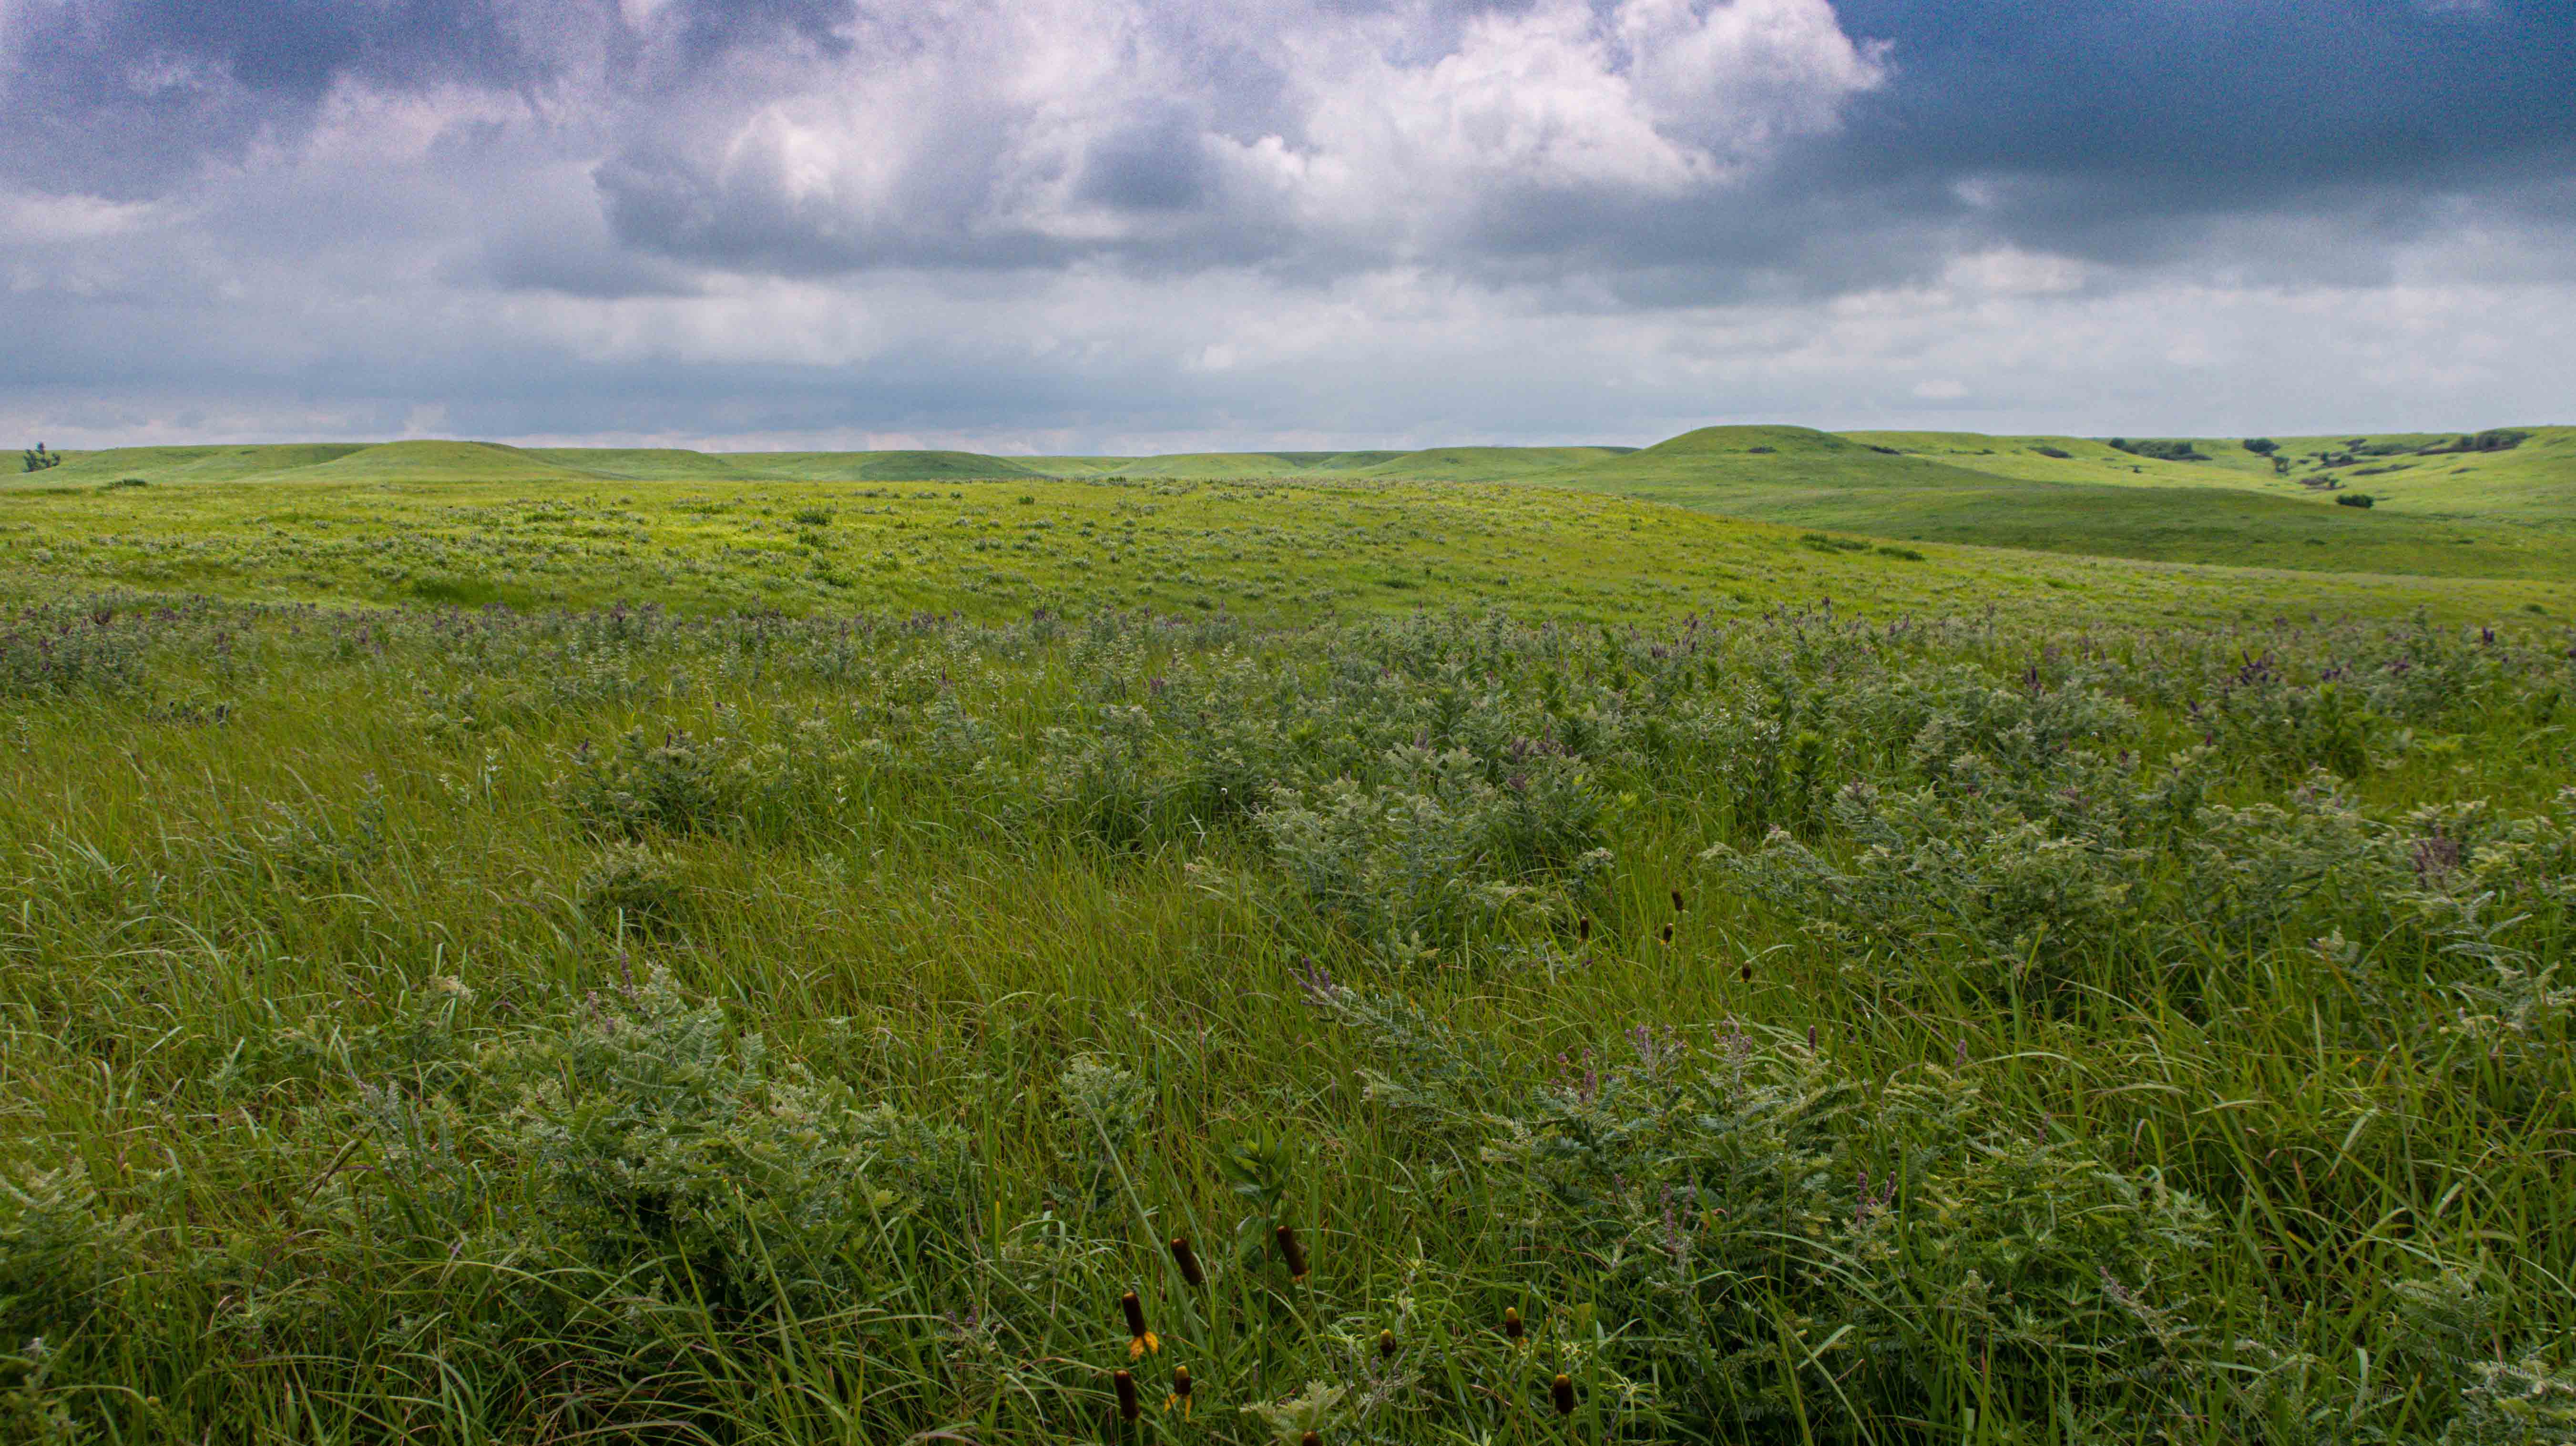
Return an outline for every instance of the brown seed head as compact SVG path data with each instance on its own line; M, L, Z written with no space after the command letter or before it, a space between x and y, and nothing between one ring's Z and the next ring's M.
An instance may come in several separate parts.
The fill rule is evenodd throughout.
M1747 961L1741 967L1741 978L1746 982L1751 982L1754 977L1754 968L1751 962Z
M1170 1242L1170 1251L1185 1281L1193 1288L1203 1288L1207 1282L1204 1271L1187 1237L1173 1237Z
M1577 927L1578 941L1588 943L1592 933L1592 920L1587 914L1579 918Z
M1291 1225L1281 1224L1275 1228L1275 1238L1282 1257L1286 1263L1292 1278L1303 1279L1308 1273L1308 1263L1306 1255Z
M1553 1378L1551 1392L1555 1409L1560 1416L1571 1416L1575 1407L1575 1390L1569 1375L1560 1373Z
M1524 1337L1524 1327L1522 1319L1516 1308L1506 1307L1503 1318L1503 1331L1508 1338L1517 1341Z
M1312 1429L1304 1432L1300 1438L1300 1446L1323 1446L1321 1435Z
M1390 1357L1397 1351L1397 1344L1391 1329L1382 1329L1378 1341L1378 1349L1381 1357Z
M1663 943L1668 945L1673 942L1675 931L1673 924L1668 923L1662 926L1660 936Z
M1131 1289L1122 1295L1120 1303L1129 1334L1134 1337L1143 1337L1148 1333L1144 1313L1138 1294Z
M1131 1422L1137 1419L1141 1411L1137 1390L1132 1375L1124 1369L1113 1372L1113 1384L1121 1417Z
M1676 888L1670 891L1670 896L1674 911L1678 914L1685 911L1685 899L1681 890Z
M1187 1366L1176 1366L1173 1373L1172 1394L1183 1400L1187 1400L1193 1391L1193 1382Z

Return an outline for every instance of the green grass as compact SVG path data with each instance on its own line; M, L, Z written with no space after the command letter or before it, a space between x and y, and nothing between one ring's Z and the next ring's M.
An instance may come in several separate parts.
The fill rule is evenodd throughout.
M2135 459L2139 471L2122 482L2102 481L2127 454L2073 439L2019 439L2073 453L2064 462L2011 446L2013 439L1891 434L1841 436L1788 427L1705 428L1628 456L1528 478L1544 485L1576 487L1716 513L1915 541L1948 541L2081 554L2323 572L2400 573L2458 577L2576 578L2576 524L2576 459L2535 442L2523 474L2557 477L2558 513L2544 513L2545 485L2501 491L2492 515L2461 501L2444 514L2398 504L2367 510L2335 506L2331 496L2239 466ZM2347 490L2375 490L2379 477L2350 478ZM2477 490L2463 479L2452 495L2474 501Z
M1952 552L1912 565L1630 504L1503 489L1572 537L1556 568L1608 566L1632 516L1772 564L1991 579L1934 615L1524 626L1482 615L1274 625L1200 615L1013 622L320 612L77 598L0 622L0 1425L11 1439L544 1442L1265 1441L1291 1399L1331 1441L2209 1442L2512 1439L2514 1408L2565 1409L2576 1218L2559 1144L2576 1125L2570 997L2544 975L2576 927L2571 667L2563 628L2172 622L2064 602L2028 576L2192 582L2184 571ZM1159 494L1048 483L1041 516L1097 496L1177 533L1192 498L1234 526L1293 502L1379 534L1402 491ZM631 527L555 500L443 490L348 493L384 530ZM337 494L204 489L259 538ZM1134 1361L1118 1298L1132 1289L1161 1348ZM1147 1420L1118 1422L1111 1370L1134 1369ZM1191 1417L1160 1409L1173 1364L1197 1378ZM1188 1285L1165 1243L1190 1238L1211 1279ZM1292 1279L1272 1238L1294 1228L1313 1269ZM1227 537L1164 534L1217 567Z
M1743 615L1823 600L1878 612L1957 613L1991 600L2068 618L2211 618L2265 611L2437 611L2447 616L2576 608L2576 593L2554 578L2453 583L2393 576L2310 577L1932 546L1921 560L1824 545L1797 530L1712 517L1615 497L1532 487L1351 480L1258 484L1025 481L945 485L548 479L537 481L206 483L123 489L53 486L0 490L0 585L21 593L119 587L275 602L581 607L650 602L694 611L957 612L986 619L1132 608L1287 618L1504 602L1532 614L1605 619ZM2365 527L2393 519L2324 517Z
M1642 450L1610 447L1450 447L1411 451L1189 453L1147 457L999 457L948 451L714 454L675 449L519 449L463 442L405 442L369 446L135 448L83 454L17 485L64 489L132 477L160 484L529 481L588 478L611 482L967 482L1038 478L1197 481L1260 479L1521 482L1607 493L1736 517L1857 532L1906 542L1941 541L2148 560L2320 572L2567 580L2576 568L2576 427L2537 427L2513 450L2419 455L2407 450L2448 444L2458 433L2274 438L2296 465L2286 477L2236 439L2192 439L2201 460L2159 460L2112 448L2103 439L1926 432L1825 433L1786 425L1702 428ZM2368 492L2379 504L2367 511L2332 506L2336 493Z
M142 449L81 455L0 495L0 1440L367 1442L1283 1441L1872 1443L2554 1441L2576 1402L2576 1210L2560 1145L2576 1127L2576 997L2555 970L2576 934L2576 591L2539 529L2274 495L2233 460L2079 479L2007 475L1978 440L1725 427L1646 449L1149 458L1177 472L1270 461L1288 480L1040 476L962 454L714 454L407 443L357 450ZM1119 1296L1133 1289L1161 1350L1133 1357ZM1118 1420L1113 1370L1134 1371L1146 1419ZM1160 1410L1175 1363L1197 1379L1192 1413ZM2548 474L2542 441L2476 463Z

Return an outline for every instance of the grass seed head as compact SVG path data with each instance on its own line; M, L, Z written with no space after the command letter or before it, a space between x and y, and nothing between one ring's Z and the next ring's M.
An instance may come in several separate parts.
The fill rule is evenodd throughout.
M1187 1238L1176 1236L1170 1240L1169 1249L1185 1281L1194 1288L1203 1288L1206 1284L1206 1277L1202 1266Z
M1113 1383L1121 1418L1131 1422L1137 1419L1141 1410L1134 1380L1130 1372L1122 1369L1113 1372Z
M1282 1223L1276 1227L1274 1234L1281 1256L1286 1263L1292 1278L1303 1279L1308 1273L1308 1261L1305 1252L1292 1227Z

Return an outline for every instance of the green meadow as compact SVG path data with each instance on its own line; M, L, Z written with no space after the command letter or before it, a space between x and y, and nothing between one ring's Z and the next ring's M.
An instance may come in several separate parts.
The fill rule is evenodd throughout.
M2576 985L2576 548L2576 431L2277 439L2287 474L2234 438L2149 454L2078 439L1816 431L1714 427L1649 447L1069 458L542 449L450 442L83 452L0 487L0 1441L884 1443L2535 1443L2576 1441Z

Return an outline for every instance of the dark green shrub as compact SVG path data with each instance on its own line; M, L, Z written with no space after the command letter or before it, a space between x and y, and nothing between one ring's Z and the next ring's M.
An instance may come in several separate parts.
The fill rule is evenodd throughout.
M2114 437L2107 444L2117 450L2152 459L2178 461L2198 461L2207 459L2190 441L2129 439Z
M148 487L152 484L144 478L125 477L103 484L101 490L106 491Z
M2036 454L2055 459L2070 459L2072 454L2064 450L2049 446L2036 446L2031 449Z
M2337 505L2347 507L2366 509L2373 507L2375 499L2369 494L2363 493L2346 493L2335 498Z
M2244 449L2255 454L2269 456L2279 451L2278 443L2268 438L2248 438L2241 443Z

